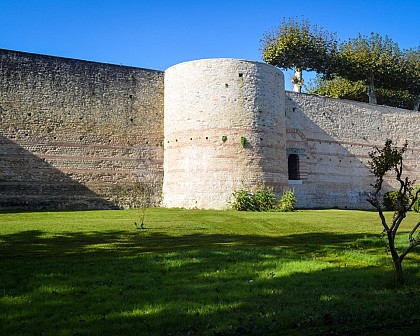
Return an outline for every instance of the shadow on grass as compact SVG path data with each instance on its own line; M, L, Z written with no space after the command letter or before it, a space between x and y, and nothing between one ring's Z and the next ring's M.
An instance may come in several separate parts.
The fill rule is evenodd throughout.
M354 245L362 236L358 234L309 233L275 237L248 235L214 234L193 234L173 236L147 229L134 231L113 231L84 233L80 232L71 232L58 235L52 237L40 230L32 230L6 235L0 235L0 257L16 258L21 257L42 257L49 258L60 257L68 255L73 256L78 254L123 255L134 255L144 252L159 252L198 249L206 247L229 246L275 246L289 249L299 253L315 253L324 251L328 247L334 248ZM375 248L384 244L378 240L378 235L365 235L361 244L366 248Z
M117 231L85 233L72 233L48 238L42 231L36 230L0 236L0 312L1 319L0 334L87 335L288 335L312 334L367 335L393 332L397 335L418 334L420 291L417 282L402 288L393 288L390 272L380 267L345 267L321 259L318 255L350 246L360 248L355 242L360 236L351 234L315 233L272 238L250 235L208 235L200 234L172 236L150 230L134 232ZM364 247L374 248L377 242L372 235L363 240ZM409 271L414 281L418 281L418 266L411 265Z

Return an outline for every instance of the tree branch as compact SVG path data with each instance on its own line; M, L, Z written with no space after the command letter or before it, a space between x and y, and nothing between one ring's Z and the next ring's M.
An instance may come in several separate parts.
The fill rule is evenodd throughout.
M387 224L386 219L383 213L380 203L378 199L378 195L382 188L383 181L383 177L379 176L376 181L375 184L371 185L375 188L375 190L371 195L371 197L367 199L368 202L377 209L379 215L383 226L387 233L389 231L389 227Z
M414 239L413 236L413 235L420 226L420 222L418 222L410 233L409 235L409 239L410 243L406 250L401 254L400 258L401 262L407 254L415 247L419 245L420 245L420 241Z

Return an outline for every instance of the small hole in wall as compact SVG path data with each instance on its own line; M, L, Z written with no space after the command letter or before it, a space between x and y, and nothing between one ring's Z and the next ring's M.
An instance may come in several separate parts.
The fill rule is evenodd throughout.
M79 117L80 120L84 119L83 118L83 116Z
M263 138L260 138L260 141L263 141Z
M135 120L132 118L130 118L130 122L133 122Z
M131 100L133 97L133 95L130 94L129 97Z
M28 115L26 116L29 116L30 118L31 114L30 112L26 114Z
M175 141L178 142L177 138Z
M206 137L206 140L208 140L208 137Z
M239 73L239 77L243 77L243 73Z
M190 138L190 140L193 140L193 138Z
M296 110L296 108L294 107L292 109L294 113Z
M226 83L225 86L227 88L230 86Z

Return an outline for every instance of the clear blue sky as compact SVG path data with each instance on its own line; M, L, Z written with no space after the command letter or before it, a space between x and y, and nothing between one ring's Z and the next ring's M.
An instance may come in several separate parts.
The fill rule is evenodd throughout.
M360 33L367 35L373 32L389 36L403 48L420 46L420 0L328 0L324 1L292 0L211 0L155 0L7 0L0 0L0 48L59 56L162 70L181 62L203 58L226 57L260 61L259 42L264 33L279 24L283 17L303 17L337 35L343 41ZM291 75L286 74L287 86Z

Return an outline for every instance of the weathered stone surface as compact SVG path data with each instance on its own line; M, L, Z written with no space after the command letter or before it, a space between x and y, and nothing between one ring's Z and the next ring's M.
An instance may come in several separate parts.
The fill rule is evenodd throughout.
M165 128L164 180L163 193L164 205L169 207L204 208L225 209L233 192L244 187L249 187L263 181L277 191L287 186L287 168L285 150L284 81L283 75L278 69L263 63L230 59L210 59L183 63L169 68L165 74Z
M165 75L165 94L163 72L150 70L17 52L0 49L0 209L86 209L115 207L120 188L128 188L141 176L151 176L157 182L156 195L163 194L164 206L195 208L225 208L233 191L262 183L272 186L277 193L288 187L295 190L299 207L316 208L370 208L365 196L374 178L368 171L368 154L375 146L382 147L387 137L401 145L407 140L409 144L405 169L412 179L420 180L420 113L400 109L284 91L283 76L279 70L267 64L243 60L217 59L188 62L169 68ZM298 158L298 179L288 180L287 158L290 154ZM395 182L391 179L385 184L388 190L395 188Z
M21 208L108 208L116 206L113 202L115 187L133 184L136 174L146 171L162 172L163 152L163 72L157 71L1 50L0 52L0 209Z
M374 176L370 174L368 166L369 154L375 147L382 147L388 137L401 146L407 140L410 148L406 156L406 170L410 177L418 180L420 171L418 161L420 139L419 135L420 127L420 113L401 109L317 96L287 92L286 104L287 148L302 148L301 161L301 181L289 185L295 190L298 201L298 206L310 208L327 208L331 207L365 209L371 208L366 199L367 192L371 190L370 185L374 180ZM397 187L393 177L387 180L385 189L391 190Z

